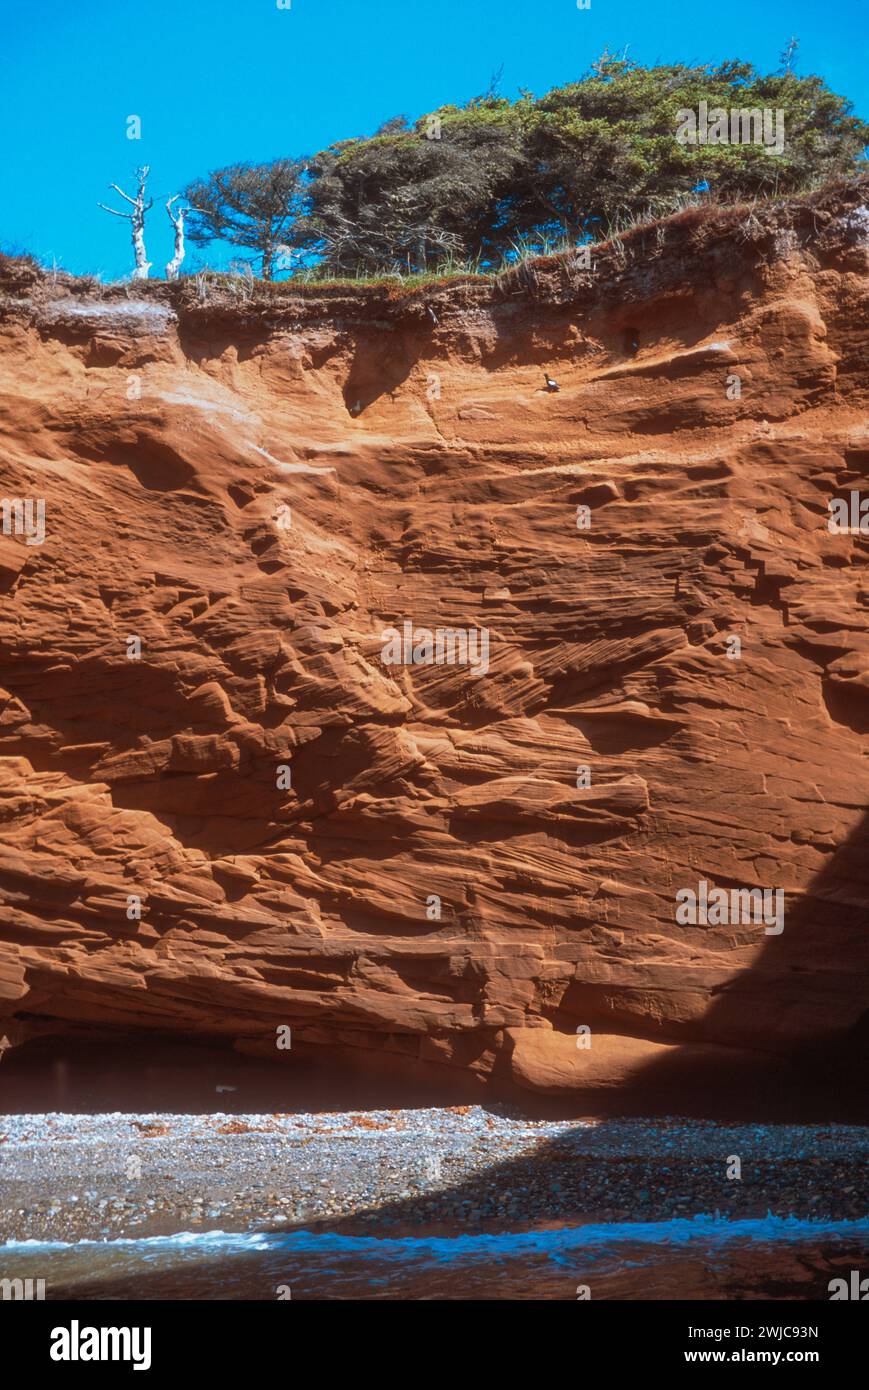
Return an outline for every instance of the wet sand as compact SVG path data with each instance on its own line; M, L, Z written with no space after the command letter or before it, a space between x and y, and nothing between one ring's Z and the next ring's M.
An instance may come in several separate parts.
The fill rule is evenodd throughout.
M45 1299L212 1300L358 1299L370 1300L509 1299L574 1300L578 1298L644 1300L764 1299L829 1300L831 1279L867 1267L869 1227L829 1227L816 1223L730 1222L700 1218L690 1221L616 1227L589 1226L483 1236L376 1238L301 1231L267 1235L187 1234L181 1237L53 1247L38 1245L4 1250L4 1268L20 1278L45 1279Z

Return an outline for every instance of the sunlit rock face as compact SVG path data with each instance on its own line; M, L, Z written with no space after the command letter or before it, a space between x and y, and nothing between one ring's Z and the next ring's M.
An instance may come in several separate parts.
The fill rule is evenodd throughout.
M0 1028L13 1045L39 1032L84 1028L219 1038L274 1056L288 1026L295 1045L363 1049L373 1063L393 1053L544 1091L616 1089L668 1057L710 1076L729 1058L855 1050L866 1005L869 904L865 809L869 795L869 602L859 504L868 494L866 185L769 211L689 212L584 258L532 262L501 281L284 291L252 303L195 282L110 289L5 269L0 348L3 524L0 545ZM832 498L848 499L856 524L832 527Z

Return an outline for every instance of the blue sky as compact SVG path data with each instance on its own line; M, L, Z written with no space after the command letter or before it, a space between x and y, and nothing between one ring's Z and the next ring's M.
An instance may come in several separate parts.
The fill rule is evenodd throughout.
M537 94L579 76L606 45L641 62L748 60L764 71L776 70L780 53L792 33L801 41L796 71L818 73L869 119L866 0L767 0L767 4L688 3L684 0L592 0L590 11L578 11L575 0L291 0L291 9L279 9L276 0L2 0L4 39L0 68L0 116L3 174L0 184L0 247L28 250L73 272L120 277L132 268L127 224L98 210L97 201L111 202L107 185L114 180L128 189L137 163L150 163L156 203L149 222L148 251L156 274L171 255L171 228L163 208L165 198L192 178L224 164L308 153L341 138L372 133L390 115L415 115L446 102L461 102L485 90L494 71L503 65L501 94L512 97L524 86ZM142 118L142 141L126 139L128 115Z

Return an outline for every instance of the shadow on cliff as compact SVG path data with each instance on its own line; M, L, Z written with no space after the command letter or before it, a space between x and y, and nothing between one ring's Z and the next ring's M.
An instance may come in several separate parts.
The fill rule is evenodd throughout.
M679 1114L718 1119L819 1122L836 1121L869 1122L865 1074L869 1051L869 815L834 853L798 898L786 893L783 932L765 936L753 965L715 988L703 1017L678 1033L642 1032L649 1040L677 1044L669 1054L635 1069L622 1087L612 1090L603 1102L595 1093L584 1093L586 1112L631 1115ZM638 1034L629 1018L594 1013L593 994L580 988L564 996L555 1025L570 1034L580 1022L590 1025L593 1032ZM748 886L708 873L708 882L727 889ZM710 1059L710 1045L720 1050L720 1063ZM769 1037L780 1040L772 1051ZM748 929L764 933L763 924Z
M817 1118L834 1118L838 1099L848 1100L849 1113L869 1121L869 1101L865 1088L865 1068L869 1055L869 818L867 814L795 901L786 894L783 932L767 936L754 964L714 990L711 1001L695 1035L697 1041L717 1043L734 1048L766 1048L771 1034L782 1040L780 1045L759 1071L780 1088L781 1097L806 1098L818 1103ZM637 1077L636 1084L653 1092L666 1063L648 1065ZM746 886L719 879L720 886Z
M385 346L376 341L357 340L343 390L343 399L349 414L357 416L384 395L392 396L404 384L417 362L419 356L404 341L390 342Z

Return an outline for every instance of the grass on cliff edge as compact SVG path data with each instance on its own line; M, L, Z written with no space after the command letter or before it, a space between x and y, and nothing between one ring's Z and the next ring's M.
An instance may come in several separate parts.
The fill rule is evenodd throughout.
M516 242L512 253L488 269L478 263L448 263L433 271L329 278L308 270L282 281L267 281L248 275L206 269L182 276L174 283L162 279L103 281L96 275L76 276L43 265L30 253L0 251L0 294L55 298L70 293L98 300L131 296L164 299L179 291L190 305L239 307L264 305L298 297L312 298L349 291L386 291L388 300L402 299L420 291L464 284L508 284L528 270L555 266L579 251L577 244L566 240L545 245ZM656 209L609 224L604 235L588 243L595 256L612 255L617 262L626 263L632 243L650 230L665 232L715 235L730 232L747 241L774 221L776 212L789 208L815 210L822 204L869 204L869 175L863 175L796 195L759 198L741 204L706 198L685 198L677 208Z

